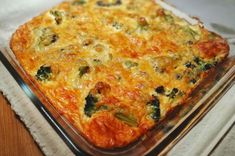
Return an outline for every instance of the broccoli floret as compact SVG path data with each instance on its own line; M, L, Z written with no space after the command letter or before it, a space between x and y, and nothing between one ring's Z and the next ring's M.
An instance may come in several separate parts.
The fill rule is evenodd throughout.
M89 72L90 71L90 67L88 66L81 66L79 69L79 74L80 78L85 74Z
M51 67L49 66L41 66L39 70L37 72L36 76L37 80L41 81L45 81L50 80L52 73Z
M205 71L210 69L214 66L213 65L209 63L205 63L201 65L201 70Z
M110 107L106 105L102 105L98 106L95 104L98 102L98 98L92 94L90 92L87 97L85 99L86 103L85 104L84 111L86 116L90 117L95 113L99 111L106 111L110 109Z
M98 101L97 97L93 96L90 92L87 97L85 99L86 103L85 104L84 111L86 116L87 115L89 117L91 117L93 113L94 114L96 111L96 104Z
M103 103L101 104L95 104L99 101L102 101L102 97L109 92L111 88L110 87L107 83L101 82L97 82L94 88L91 89L89 93L85 99L86 103L85 104L84 111L87 116L90 117L95 113L101 111L106 111L110 110L110 107L107 105Z
M57 25L61 24L63 20L62 13L59 11L56 10L54 11L49 12L53 15Z
M136 127L138 124L136 118L132 117L134 116L127 115L123 113L119 112L115 113L114 116L118 119L122 121L130 126Z
M198 57L196 57L195 56L194 61L198 66L199 69L203 71L205 71L210 69L215 65L213 63L207 62L203 60Z
M172 98L172 99L176 97L176 96L179 91L177 88L173 88L171 92L169 93L171 94L166 95L170 98Z
M184 65L188 68L194 69L196 66L191 62L186 62Z
M153 99L148 102L147 105L147 110L148 110L150 114L149 114L151 118L155 121L158 121L159 120L161 115L160 114L160 103L159 99L155 96L153 96Z
M187 34L189 34L192 40L196 40L195 39L198 34L198 33L189 27L185 27L184 30Z
M45 28L41 30L40 29L40 33L41 33L39 37L38 38L38 45L40 49L48 46L52 44L53 43L54 43L59 39L58 35L53 32L50 28Z
M99 0L99 2L98 0L96 4L99 6L103 7L107 7L121 5L122 3L122 1L120 0L116 0L113 2L104 2L103 0Z
M102 105L98 107L97 106L96 111L109 110L110 109L109 106L106 105Z
M175 75L175 77L177 80L181 80L183 77L183 75L178 73Z
M76 0L71 4L74 5L82 5L86 3L86 1L84 0Z
M124 26L120 23L115 21L116 22L113 22L112 26L117 30L119 30Z
M129 61L125 61L124 64L126 68L130 69L130 68L138 66L138 63L131 61L127 60Z
M174 20L173 16L169 15L166 14L164 17L165 21L166 21L171 24L175 23L174 22Z
M164 86L160 86L156 88L155 91L156 92L159 94L164 94L165 92Z

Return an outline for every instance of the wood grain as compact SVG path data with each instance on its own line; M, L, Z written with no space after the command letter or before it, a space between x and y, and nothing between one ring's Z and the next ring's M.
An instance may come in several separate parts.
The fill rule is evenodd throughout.
M20 156L18 155L27 156L41 156L43 155L36 143L34 141L32 137L27 129L20 120L11 109L9 103L0 92L0 156Z

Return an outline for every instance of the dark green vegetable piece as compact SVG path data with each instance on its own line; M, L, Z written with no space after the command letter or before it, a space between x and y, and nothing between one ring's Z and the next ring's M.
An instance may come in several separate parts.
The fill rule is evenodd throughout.
M194 60L194 62L198 65L202 64L201 63L201 59L199 57L195 57Z
M88 46L92 44L93 44L94 40L93 42L93 39L88 38L90 39L85 39L82 43L83 46Z
M176 74L176 78L177 80L181 80L183 76L180 74Z
M109 106L105 105L102 105L98 107L97 106L96 111L106 110L109 110Z
M84 111L86 116L87 115L89 117L91 117L94 112L95 114L96 110L96 104L98 101L98 99L90 93L89 93L87 97L85 99L86 103L85 104Z
M190 40L186 43L189 45L192 45L194 42Z
M214 64L207 62L206 62L198 57L195 57L194 60L194 62L198 65L200 70L205 71L211 69L214 65Z
M117 30L119 30L124 26L122 24L117 22L113 22L112 26Z
M147 107L149 107L150 111L150 116L154 121L158 121L160 118L160 103L159 99L155 96L153 96L153 99L147 103Z
M52 74L52 71L50 66L41 66L39 70L37 72L36 76L37 80L42 81L46 81L50 79Z
M88 66L81 66L79 69L79 76L82 77L82 76L90 71L90 67Z
M160 86L156 88L155 91L156 92L160 94L164 94L165 92L164 86Z
M174 23L174 19L173 16L169 15L165 15L164 18L168 23L173 24Z
M116 0L113 2L105 2L102 0L100 0L96 2L97 5L103 7L107 7L121 5L122 3L122 1L120 0Z
M187 68L191 68L192 69L196 67L193 63L189 62L186 62L185 65Z
M173 99L173 97L174 99L179 91L177 88L173 88L170 94L167 95L168 97Z
M195 79L191 79L190 82L194 84L198 81Z
M213 65L209 63L206 63L202 65L201 68L204 72L205 71L210 69L214 66Z
M38 43L38 44L40 48L45 47L51 45L51 44L56 42L59 38L57 34L56 34L49 28L45 28L41 30L41 36L39 36Z
M76 0L71 4L74 5L82 5L86 3L86 1L84 0Z
M193 30L189 27L185 27L184 30L186 33L190 35L193 40L195 40L195 37L199 34L197 32Z
M138 64L138 63L131 61L125 61L124 63L127 68L131 68L139 65Z
M57 25L61 24L63 20L62 13L59 11L55 10L50 12L54 17Z
M120 120L124 122L130 126L136 127L138 125L137 121L133 116L127 115L123 113L119 112L118 112L114 114L115 117Z

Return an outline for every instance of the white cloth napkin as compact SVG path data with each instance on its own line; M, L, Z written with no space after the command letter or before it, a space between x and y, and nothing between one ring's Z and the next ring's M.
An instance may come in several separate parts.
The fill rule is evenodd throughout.
M208 155L227 131L233 124L235 120L235 85L233 85L233 86L226 94L214 107L210 112L208 112L206 116L175 146L168 154L170 156L191 156ZM227 149L228 153L226 153L232 156L235 153L230 153L229 150L233 151L233 149ZM235 147L235 139L233 143Z
M171 156L181 155L207 155L213 148L224 134L234 122L235 118L234 116L235 112L235 85L229 91L205 117L188 134L167 154ZM4 66L0 62L0 89L8 99L10 102L13 110L19 115L21 119L29 129L32 135L43 151L47 155L73 155L72 153L61 139L41 115L24 93L19 87L15 81L7 71ZM0 47L3 48L7 46L11 35L17 27L43 11L62 1L63 0L55 0L51 1L45 0L0 0Z

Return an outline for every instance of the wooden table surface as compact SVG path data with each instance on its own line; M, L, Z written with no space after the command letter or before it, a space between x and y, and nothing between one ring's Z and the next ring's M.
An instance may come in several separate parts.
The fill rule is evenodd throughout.
M0 92L0 156L41 156L43 155L38 146L34 141L32 137L27 129L16 114L11 110L9 102L5 99L3 95Z

